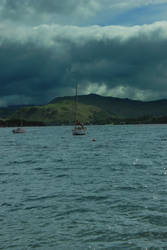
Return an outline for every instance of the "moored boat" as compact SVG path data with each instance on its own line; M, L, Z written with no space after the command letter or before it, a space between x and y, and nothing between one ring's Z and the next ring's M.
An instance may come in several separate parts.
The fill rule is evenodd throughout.
M20 127L17 128L12 130L13 133L26 133L26 130Z
M72 130L72 134L75 135L85 135L86 133L87 128L79 121L78 122L77 117L78 106L77 93L78 87L76 84L76 88L75 103L75 118L74 129Z
M77 121L75 124L75 126L73 130L72 131L73 135L85 135L86 133L87 128L82 124L81 123Z

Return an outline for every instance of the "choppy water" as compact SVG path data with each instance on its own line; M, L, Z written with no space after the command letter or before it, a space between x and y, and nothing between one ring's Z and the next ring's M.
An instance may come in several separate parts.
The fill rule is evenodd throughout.
M144 125L134 126L88 126L88 135L77 137L71 135L71 127L55 127L27 128L27 134L12 134L11 128L0 128L0 249L4 250L8 249L21 250L37 249L41 250L90 249L167 249L167 125ZM91 141L95 136L96 142Z

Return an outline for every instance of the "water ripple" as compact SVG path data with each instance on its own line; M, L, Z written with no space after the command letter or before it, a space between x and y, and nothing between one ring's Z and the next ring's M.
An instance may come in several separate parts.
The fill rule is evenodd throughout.
M166 135L167 131L167 125L157 125L153 126L145 125L139 126L89 126L88 133L85 137L72 137L70 126L34 128L27 128L27 133L23 136L12 136L11 129L5 128L0 131L1 144L0 183L0 220L1 224L0 237L0 249L11 249L15 250L26 249L50 250L59 249L83 250L88 249L96 250L125 249L129 250L142 249L166 249L166 243L167 233L166 229L167 219L166 213L167 209L167 171L166 167L167 159L166 151L167 145ZM94 136L97 141L92 143Z

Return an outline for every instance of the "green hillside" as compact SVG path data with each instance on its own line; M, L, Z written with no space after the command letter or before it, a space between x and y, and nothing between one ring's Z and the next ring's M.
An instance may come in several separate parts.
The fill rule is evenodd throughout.
M1 107L0 108L0 118L2 119L6 119L7 118L20 108L24 107L22 106L27 106L25 105L14 105L16 106Z
M167 100L163 100L148 102L137 101L128 99L117 98L111 97L106 97L94 94L89 94L91 95L84 95L78 96L78 102L85 104L97 106L106 112L112 117L114 117L120 119L128 119L126 118L134 119L143 117L148 116L153 117L157 117L166 116L167 114ZM49 103L56 103L60 102L64 100L71 100L74 98L72 97L59 97L54 99Z
M42 106L25 107L16 111L12 116L11 114L10 119L21 119L29 121L42 121L46 123L47 124L73 124L74 122L74 101L70 100L64 100L54 104L50 104ZM80 103L78 103L78 120L87 124L92 123L104 123L110 116L109 114L98 107L92 105L88 105Z
M91 94L87 95L78 96L78 120L86 124L108 124L112 123L117 124L122 124L155 123L166 123L167 119L167 100L163 100L148 102L137 101L126 99L98 96L100 95ZM41 106L27 106L19 109L11 114L7 119L17 120L15 119L28 121L41 122L47 125L50 124L55 124L59 125L66 124L74 124L74 99L73 95L68 97L58 97L51 101L49 104Z

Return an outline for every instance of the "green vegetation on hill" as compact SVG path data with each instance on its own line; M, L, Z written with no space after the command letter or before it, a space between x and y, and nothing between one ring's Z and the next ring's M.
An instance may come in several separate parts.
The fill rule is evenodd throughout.
M78 96L78 102L81 103L98 107L106 112L111 116L109 117L114 117L118 119L128 119L126 118L134 119L148 116L153 117L157 117L166 116L167 114L167 100L152 101L150 102L137 101L128 99L117 98L111 97L106 97L94 94L89 94L91 95L84 95ZM49 103L56 103L60 102L64 100L72 100L73 97L59 97L54 99Z
M0 127L12 127L27 126L25 127L32 126L44 126L46 125L42 122L32 121L28 121L17 119L8 119L6 120L0 120Z
M24 106L22 105L23 106L17 105L13 106L3 107L0 107L0 118L2 119L6 119L7 118L20 108Z
M50 104L42 106L25 107L17 111L12 115L9 117L12 119L23 119L29 121L42 121L46 124L73 124L74 122L74 102L71 100L64 100L55 104ZM100 122L100 120L102 124L109 116L108 114L101 109L95 106L78 103L78 117L77 115L78 120L87 124Z
M78 96L78 119L85 124L128 124L151 123L167 123L167 100L154 101L150 102L135 101L133 100L99 96L100 95L91 94L87 95ZM74 123L74 97L70 96L68 97L59 97L52 100L49 104L41 106L28 106L20 108L12 113L10 110L9 114L11 114L5 118L7 119L14 120L24 120L28 122L39 122L46 125L54 124L59 125L66 125Z

